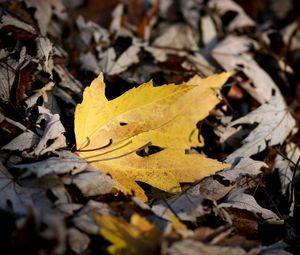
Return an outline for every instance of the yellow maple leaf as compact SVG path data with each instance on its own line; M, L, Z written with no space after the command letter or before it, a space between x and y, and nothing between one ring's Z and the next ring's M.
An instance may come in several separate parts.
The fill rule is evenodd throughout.
M99 225L100 229L100 233L105 239L109 240L113 244L108 247L108 253L115 255L129 255L152 254L157 254L157 251L160 238L160 234L156 227L152 224L148 222L145 218L135 213L131 216L130 224L121 218L113 216L105 215L95 214L95 220Z
M153 88L152 82L145 83L138 87L130 90L114 100L107 100L105 96L105 85L102 74L92 82L91 86L85 89L83 97L83 102L76 107L75 116L75 133L78 150L85 149L80 152L80 156L86 159L102 171L111 174L126 195L133 192L143 200L147 199L143 191L135 181L141 181L168 192L180 191L180 182L192 182L213 174L217 171L223 169L226 165L215 160L209 159L202 155L186 155L184 150L194 146L202 146L203 142L199 138L196 123L208 115L210 110L219 102L215 89L220 88L230 76L228 72L202 79L198 75L185 83L178 85L171 84ZM165 149L161 151L144 158L135 153L137 149L149 143ZM101 147L105 147L98 151L87 151Z

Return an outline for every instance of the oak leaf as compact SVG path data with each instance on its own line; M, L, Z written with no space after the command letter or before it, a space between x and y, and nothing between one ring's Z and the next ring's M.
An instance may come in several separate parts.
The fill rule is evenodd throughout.
M196 146L203 146L202 140L198 133L197 123L208 115L210 110L219 102L216 91L225 83L230 74L224 73L203 79L197 76L180 85L169 84L164 86L154 87L151 81L128 91L114 100L108 100L105 96L105 84L101 73L84 92L83 102L76 107L75 116L75 130L77 149L81 151L80 155L102 171L110 174L119 185L124 193L129 194L133 192L143 200L147 199L143 191L135 181L141 181L168 192L180 191L180 182L192 182L213 174L217 171L225 168L225 164L198 154L189 155L185 154L185 150ZM160 152L144 157L139 156L136 151L150 144L163 148Z

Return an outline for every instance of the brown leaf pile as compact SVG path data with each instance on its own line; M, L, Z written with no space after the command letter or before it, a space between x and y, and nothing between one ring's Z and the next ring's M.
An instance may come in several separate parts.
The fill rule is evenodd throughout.
M299 254L299 202L300 198L299 171L300 78L299 73L300 31L297 17L300 11L298 1L254 1L212 0L206 1L180 0L84 1L62 1L15 0L1 1L0 26L0 177L0 225L1 249L11 254L232 254ZM111 114L99 128L101 136L81 137L86 146L76 146L74 130L75 107L82 102L83 90L102 72L104 76L102 96L114 109L98 110L92 125L100 125L99 121L107 112ZM217 91L227 79L216 86L208 86L206 95L213 96L213 103L203 103L205 96L197 101L196 90L169 105L164 102L155 103L157 111L144 107L144 102L156 102L156 98L166 98L164 87L170 95L176 90L185 90L185 86L205 87L205 78L224 71L232 74L221 90ZM225 164L207 170L206 178L201 181L198 160L208 157L228 164L228 168L218 172ZM187 127L195 131L199 144L184 142ZM162 108L166 111L177 126L173 130L164 115L157 117ZM177 192L171 192L167 176L180 176L175 182ZM166 173L164 178L152 177L153 161L161 173ZM130 168L138 166L132 180L121 171ZM142 91L149 79L153 82L140 98L131 91ZM134 117L136 113L128 106L139 100L139 118ZM135 148L134 138L142 134L145 138ZM174 151L179 148L183 159L197 159L183 162ZM124 129L135 135L127 137L121 135ZM79 119L80 125L87 126L92 124ZM91 165L95 156L98 161L97 168ZM166 133L163 128L164 120L169 125ZM160 133L169 134L169 138L159 137ZM170 115L171 109L176 109L176 115ZM136 133L131 127L142 130ZM138 198L148 199L147 204ZM150 131L158 137L155 141ZM193 116L193 122L186 124ZM113 164L113 172L108 169ZM152 116L148 122L146 116Z

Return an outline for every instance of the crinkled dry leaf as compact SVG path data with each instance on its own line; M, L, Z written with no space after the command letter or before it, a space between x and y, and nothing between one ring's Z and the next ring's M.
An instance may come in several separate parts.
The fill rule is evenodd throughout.
M64 10L64 6L60 0L50 0L46 1L40 0L26 0L24 1L28 7L33 7L36 9L34 15L38 23L40 29L41 35L46 36L48 28L48 26L51 20L51 18L53 14L53 10L54 8L57 12L61 12Z
M207 198L214 200L218 200L224 197L232 190L238 186L241 187L241 180L249 177L252 179L254 179L261 174L261 167L268 167L264 162L252 160L251 158L241 158L237 163L233 165L228 169L219 172L214 176L209 177L204 180L198 184L195 188L197 187L202 195ZM251 186L249 182L245 183L246 188L250 188ZM227 185L221 183L224 181L227 182Z
M33 106L37 103L37 100L41 97L43 98L43 102L46 103L48 102L48 94L53 88L55 84L53 83L55 82L49 82L49 83L45 85L45 86L38 90L35 90L35 94L32 95L25 100L25 105L26 103L27 108L29 108Z
M57 157L50 157L44 160L32 163L20 164L13 166L20 169L27 169L31 173L35 174L39 178L49 175L57 175L70 174L74 175L82 172L87 168L88 164L78 156L68 151L60 151L56 153Z
M29 24L28 24L23 21L12 16L8 14L4 14L1 16L0 29L1 29L6 26L11 26L16 27L20 29L24 30L31 34L35 36L37 33L34 27Z
M45 126L46 125L44 129L41 127L37 130L42 137L41 136L40 140L35 148L31 154L34 155L42 155L46 153L47 152L66 147L66 139L64 135L65 130L63 126L60 121L60 118L58 114L51 114L49 110L40 106L38 107L40 115L37 121L37 124L39 127L41 122L45 122Z
M1 61L0 66L0 100L3 102L11 102L12 97L13 98L11 94L11 90L18 76L16 71L24 66L24 62L26 66L26 59L27 57L26 52L26 48L23 46L18 53L16 50L11 52L1 49L0 54ZM17 61L13 56L12 58L13 53L17 55ZM0 22L0 26L1 28L1 24Z
M294 182L298 179L299 173L298 173L296 164L300 157L300 149L298 145L294 143L288 143L286 147L286 154L287 158L285 158L281 155L277 155L274 161L272 172L279 175L278 176L280 184L281 193L287 197L289 206L289 215L293 217L296 202L295 198L295 194L293 191L293 186L295 186Z
M86 52L81 52L80 57L80 59L82 66L83 69L93 72L96 74L98 74L100 72L100 68L99 64L95 55L90 52L84 53Z
M142 189L134 181L141 181L166 191L176 192L180 190L179 182L192 182L203 178L223 168L223 164L200 155L185 155L185 149L203 144L199 141L198 132L196 126L197 122L207 116L209 112L219 101L214 90L221 87L229 76L228 72L203 79L196 76L186 83L177 86L172 84L154 88L151 82L146 83L137 88L130 90L114 100L108 101L104 94L106 88L101 74L84 93L83 103L77 106L75 114L75 131L78 150L85 149L79 155L90 161L100 170L111 174L114 180L119 183L125 194L134 191L136 195L146 199ZM136 154L136 150L149 143L165 149L148 157L142 157ZM99 148L111 144L99 152L85 150Z
M245 12L242 7L233 1L231 0L221 0L223 1L217 0L210 0L208 6L212 9L216 8L218 12L222 15L225 15L227 13L232 12L236 14L233 19L232 19L228 25L227 30L232 31L236 29L247 27L251 27L255 25L255 23Z
M231 168L227 170L227 169L216 174L226 180L230 181L231 183L236 182L240 180L244 177L250 177L254 178L261 174L261 170L262 166L267 168L268 166L265 162L261 161L257 161L250 158L241 158L236 165L232 166Z
M152 207L152 209L157 215L166 219L170 219L167 213L170 209L180 220L187 221L196 222L197 218L205 215L206 213L203 207L202 203L203 203L205 199L198 191L198 194L194 194L189 190L168 199L164 199L155 203Z
M90 45L92 40L94 39L97 44L101 42L101 45L106 46L109 44L109 36L110 36L107 30L101 27L97 24L91 21L87 21L86 23L82 16L79 16L76 21L76 25L78 26L79 32L79 37L80 39L83 43L82 47L86 47L86 45Z
M162 62L167 60L167 55L172 53L181 56L188 54L185 52L193 51L197 51L198 47L194 32L190 26L183 24L174 24L174 25L166 27L161 31L161 35L156 38L149 48L147 46L146 50L153 54L153 55L158 61Z
M70 247L74 252L78 254L83 252L86 250L90 243L90 239L88 235L84 233L73 227L67 230L67 233L68 243Z
M99 234L99 227L96 222L93 214L95 213L109 215L113 214L112 210L111 209L108 204L109 203L99 202L95 201L91 199L88 202L84 207L79 210L72 220L73 224L79 229L88 234L96 235ZM71 208L67 208L68 211ZM73 207L72 205L71 209L71 211Z
M112 192L114 185L114 183L110 176L105 174L98 171L87 171L74 176L70 179L71 178L66 178L68 182L72 183L72 184L76 185L83 195L86 197L101 195L108 194Z
M278 88L267 72L260 67L248 51L250 50L251 46L255 44L255 41L251 39L244 36L239 36L229 35L222 41L213 49L213 56L220 64L225 70L230 71L242 71L251 81L251 83L243 82L239 85L244 89L254 98L261 104L267 102L275 97L278 103L284 103L284 100Z
M205 44L203 45L207 45L217 38L217 30L214 22L211 16L207 15L205 15L201 17L201 22L202 38L202 42Z
M239 247L225 247L214 245L205 244L201 242L194 241L189 239L184 240L179 242L175 242L168 250L167 254L172 255L186 255L184 254L195 255L203 254L210 255L221 255L225 254L238 255L246 255L248 254L246 251ZM255 252L254 251L249 254L255 255L261 254L258 252L260 251Z
M52 205L50 201L46 196L46 191L38 181L32 179L23 181L21 180L17 183L13 177L0 162L0 193L1 197L0 204L0 208L17 214L27 214L29 206L36 206L45 212L51 209ZM52 184L49 181L47 186L51 187Z
M285 242L281 240L277 242L273 244L267 246L263 246L261 250L261 254L264 255L291 255L293 254L285 250L286 249L290 246Z
M280 103L280 102L274 99L269 102L262 105L258 108L245 116L238 119L230 123L230 126L241 124L250 124L257 123L258 125L255 129L251 131L249 135L242 141L243 145L228 156L226 160L228 162L232 162L237 157L248 157L252 155L256 154L264 150L267 146L271 146L283 143L286 139L288 135L292 132L296 125L296 123L293 117L288 110L284 102Z
M248 194L243 193L242 190L235 190L235 191L231 193L226 197L225 201L220 204L219 205L220 208L235 208L249 211L253 213L257 218L262 219L266 221L273 222L279 222L279 218L275 213L270 210L263 208L258 204L253 196Z
M13 150L23 151L27 149L29 149L36 145L39 141L40 140L38 135L29 130L27 130L21 134L13 139L9 143L2 147L3 150L8 150L15 151Z
M287 194L287 192L291 194L293 192L289 189L291 189L291 185L293 178L293 172L291 168L292 164L287 160L285 160L282 156L278 155L277 155L274 161L273 167L273 171L278 173L281 189L281 193L283 194Z
M37 39L36 37L37 51L37 58L44 60L40 63L39 64L38 69L41 70L42 70L50 74L50 78L53 78L52 71L54 67L53 56L54 50L52 42L46 37L38 37Z

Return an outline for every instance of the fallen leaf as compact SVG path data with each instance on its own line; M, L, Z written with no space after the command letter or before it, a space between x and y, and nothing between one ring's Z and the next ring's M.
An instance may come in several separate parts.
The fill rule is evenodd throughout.
M202 79L196 76L186 83L179 85L170 84L166 86L154 87L151 81L127 92L114 100L108 101L105 96L105 86L102 75L92 82L91 86L85 90L82 104L78 105L75 112L75 129L77 148L85 150L79 155L89 161L100 170L112 175L113 179L120 185L124 193L129 194L133 191L144 200L146 200L143 190L139 187L135 181L141 181L163 190L171 192L180 191L180 182L192 182L208 176L225 167L225 165L219 162L198 154L186 155L184 151L192 146L200 146L204 144L198 136L197 122L207 116L209 112L219 101L214 90L221 87L229 76L229 72ZM135 153L138 149L150 143L165 149L148 157L141 157ZM89 150L104 147L99 153Z
M273 171L277 171L278 173L281 189L281 193L285 195L291 194L292 193L291 189L292 187L291 186L293 178L293 172L291 168L293 165L289 161L284 159L281 155L277 155L274 161L273 167Z
M1 50L0 55L1 59L6 59L5 62L0 64L0 73L1 77L0 82L0 100L3 102L10 102L11 100L11 90L15 81L16 77L16 70L23 64L21 59L22 57L20 52L20 58L18 62L10 57L10 53L5 51L6 50Z
M45 37L38 37L36 38L37 50L37 58L39 59L43 59L43 61L39 63L38 69L41 70L42 70L50 74L50 78L54 78L53 77L52 71L54 67L53 54L54 50L52 42L47 38Z
M177 54L183 56L187 54L187 52L193 51L197 51L198 47L197 42L195 38L195 33L191 27L185 24L178 23L168 27L164 27L160 33L162 33L154 41L149 48L146 48L157 60L162 62L167 60L167 54L172 54L170 53ZM170 51L166 51L167 48Z
M277 103L283 103L284 101L279 89L276 85L272 79L265 70L260 67L249 52L251 49L252 45L256 45L256 42L253 40L244 36L239 36L229 35L222 41L213 49L213 56L220 64L225 70L230 71L241 71L250 79L252 83L240 83L239 85L244 89L254 98L260 103L262 104L274 98L279 102Z
M230 123L230 126L233 126L241 124L252 124L257 123L258 125L242 142L243 145L228 156L226 160L227 162L231 162L237 157L249 157L253 155L263 151L267 146L271 146L283 143L286 139L288 135L292 132L296 125L296 123L293 117L288 110L284 102L277 101L275 98L268 103L265 103L255 110L251 112L245 116L238 119Z
M251 240L251 238L248 238L242 234L242 235L237 234L232 236L228 235L228 236L222 239L213 244L216 244L222 246L238 247L242 248L247 251L250 251L250 255L251 253L252 255L251 251L253 248L253 251L257 251L257 252L261 250L261 244L259 241L255 240ZM234 230L233 227L232 230Z
M297 172L298 172L296 168L300 166L295 165L300 157L300 149L298 145L294 143L288 143L286 147L286 158L278 154L275 159L272 170L273 173L278 174L278 178L280 183L280 190L282 194L286 197L289 207L289 215L293 217L296 201L295 194L293 191L293 187L295 187L294 180L297 180L298 176ZM293 172L296 171L296 175L295 172Z
M32 148L34 146L38 143L40 139L39 138L36 134L29 130L27 130L21 134L10 141L9 143L2 147L2 149L6 150L15 151L13 150L22 151Z
M95 56L95 55L90 52L84 53L83 51L80 55L80 59L82 66L82 68L95 73L98 74L100 71L100 67L96 57Z
M157 254L158 250L158 246L160 237L160 233L154 225L150 223L146 219L135 213L131 217L130 224L121 218L113 216L102 215L96 214L95 217L96 222L100 225L100 233L105 239L109 240L112 244L107 249L109 253L114 255L121 254L127 255L150 254Z
M202 19L202 15L200 14L204 7L203 3L196 1L182 1L178 7L177 7L179 12L180 11L184 18L187 24L196 30L199 29L200 19ZM173 2L173 4L171 1L171 4L176 5L178 5L177 4ZM209 30L210 28L206 29Z
M271 245L267 246L263 246L261 250L261 254L264 255L291 255L293 254L285 250L286 249L288 248L288 244L285 242L281 240Z
M98 202L93 200L89 200L87 204L84 207L79 210L72 220L73 224L80 230L88 234L96 235L99 234L99 227L95 219L94 215L95 213L103 215L110 215L113 213L111 209L108 204L109 203Z
M234 229L237 234L238 235L246 237L248 239L252 239L258 234L259 228L259 219L251 211L233 207L226 207L226 213L229 215L227 220L231 223L230 224ZM219 246L221 244L226 240L222 240L221 242L218 242ZM222 208L221 211L223 211Z
M292 23L286 26L281 32L283 41L284 41L285 45L289 45L289 50L292 51L298 49L300 45L299 37L300 35L297 22L292 22Z
M67 251L67 244L66 240L67 228L63 217L57 213L46 213L40 212L33 207L31 207L28 215L24 217L18 218L18 223L14 229L14 234L11 238L11 242L13 242L17 247L9 250L16 254L23 253L25 250L27 254L32 254L36 253L36 246L39 246L39 252L45 254L49 253L56 254L65 254ZM50 242L51 246L48 246Z
M38 108L40 115L38 119L36 124L38 125L37 132L42 136L40 140L34 149L30 154L33 155L41 155L47 153L45 152L53 151L60 148L66 147L66 139L64 135L65 130L63 126L60 121L60 118L58 114L51 114L49 110L45 108L39 106ZM43 123L46 125L43 130L43 128L39 125Z
M37 100L41 97L43 98L43 102L46 103L48 102L48 94L53 88L55 84L53 82L49 82L49 83L45 85L45 86L38 90L33 91L36 92L25 100L26 107L29 108L33 106L37 103Z
M194 194L189 190L185 192L172 197L167 199L163 199L155 203L152 207L153 212L160 217L170 220L170 216L168 214L169 210L177 216L179 220L186 221L196 222L197 218L204 216L207 213L203 206L205 199L198 191L198 194Z
M248 27L252 27L255 26L255 22L246 14L242 7L233 1L231 0L220 1L218 0L210 0L208 6L212 9L217 9L218 12L222 15L226 15L226 14L231 12L235 14L234 17L229 23L227 27L228 31L233 31L237 29Z
M51 0L47 1L37 0L26 0L24 1L27 6L28 7L32 7L36 9L34 15L34 16L38 23L42 36L46 36L48 28L48 26L51 20L51 18L55 10L58 14L64 10L64 6L60 0Z
M217 30L214 22L211 16L207 15L205 15L201 17L201 25L202 37L202 41L204 45L207 45L215 40L217 36Z
M187 231L188 230L186 226L187 225L185 225L180 221L179 217L174 214L175 213L168 209L167 208L166 215L168 217L168 221L169 220L172 227L173 228L178 232L178 233Z
M252 160L251 158L242 158L235 164L233 164L230 168L219 172L215 175L207 178L194 187L199 189L201 194L206 198L214 200L218 200L224 197L232 190L237 187L243 187L243 180L245 180L244 186L247 188L251 188L250 181L246 180L250 178L253 181L262 173L260 168L268 166L264 163L265 162Z
M247 253L246 251L239 247L230 247L204 244L204 243L191 240L187 239L184 240L179 242L175 242L168 250L167 254L172 255L183 255L187 254L192 255L204 254L209 255L220 255L224 254L239 255L248 255L246 254L258 255L259 251L255 252L255 251Z
M72 177L74 178L65 178L71 183L77 186L78 188L85 197L101 195L111 193L114 185L114 183L110 176L100 172L96 171L87 171L74 176Z
M57 87L61 87L63 89L68 93L70 93L74 94L79 97L81 96L81 92L83 88L83 86L68 70L65 66L59 65L55 65L54 67L54 71L59 75L60 81L54 88L55 89L57 89ZM56 93L54 94L64 99L60 94L61 93ZM74 101L75 100L64 100L69 103L71 102L69 101Z
M83 172L87 168L88 164L77 155L68 151L60 151L56 153L57 157L50 157L46 159L41 161L37 161L33 163L29 163L14 165L14 167L21 169L27 169L31 173L35 174L39 178L50 175L59 175L70 174L74 175Z
M243 193L241 189L237 189L229 194L225 201L218 206L221 208L235 208L252 212L258 219L262 219L266 221L275 222L279 222L280 220L278 216L273 212L270 210L263 208L258 204L253 196L248 194Z
M0 27L0 29L11 26L16 28L21 29L29 33L33 37L35 37L37 33L37 32L34 27L29 24L24 22L19 19L8 14L3 14L1 18Z
M195 70L199 73L203 73L207 76L212 74L215 68L211 66L205 57L201 53L199 49L195 31L191 27L186 24L182 24L178 23L173 25L162 28L159 36L155 38L155 39L151 45L145 47L145 50L151 53L155 59L159 62L164 62L168 60L169 56L176 56L179 58L183 58L184 61L180 61L180 65L184 68L188 70Z
M139 61L138 55L141 49L137 42L137 40L133 40L132 45L127 49L118 57L114 48L110 47L105 51L99 54L100 61L98 62L94 55L90 52L86 54L82 53L83 57L81 57L81 61L84 62L84 67L88 70L90 70L98 74L101 70L105 73L109 75L115 75L121 73L127 69L132 65Z
M90 237L86 234L73 227L67 230L67 233L68 243L73 251L78 254L84 252L87 248L90 243Z
M29 179L23 180L21 179L17 182L1 162L0 164L0 195L1 193L0 207L1 209L21 215L28 213L28 209L31 207L36 207L45 213L51 211L52 204L46 195L46 190L43 186L39 181L33 179ZM48 179L48 188L52 188L53 184Z
M262 161L257 161L250 158L241 158L236 165L235 165L229 169L225 169L225 170L218 173L216 174L226 180L230 181L231 183L236 182L247 176L253 178L254 178L261 174L261 168L264 167L268 167L266 163Z

